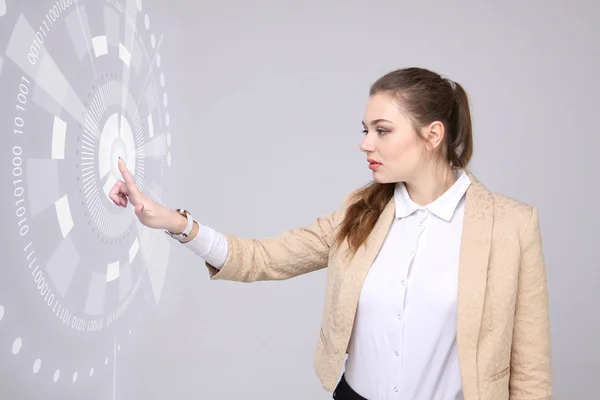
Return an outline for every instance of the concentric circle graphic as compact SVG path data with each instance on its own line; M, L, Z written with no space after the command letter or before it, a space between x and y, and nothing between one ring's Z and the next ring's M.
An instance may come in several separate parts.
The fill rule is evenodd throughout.
M119 355L134 338L141 319L158 305L168 264L171 241L165 234L140 225L130 206L125 209L116 206L108 199L108 192L121 176L116 165L120 156L125 161L139 188L160 203L171 161L170 147L176 140L170 132L169 100L160 52L163 35L153 30L153 19L144 0L106 0L0 1L0 83L3 111L0 118L3 133L1 150L2 208L6 239L3 243L3 263L0 284L0 360L16 381L11 394L31 398L42 394L47 397L78 393L87 398L93 393L101 398L116 398L118 383Z

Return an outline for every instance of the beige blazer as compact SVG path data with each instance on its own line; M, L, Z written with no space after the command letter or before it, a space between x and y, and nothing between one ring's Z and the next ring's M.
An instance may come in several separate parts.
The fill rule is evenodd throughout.
M457 344L465 400L513 400L549 400L552 393L550 339L546 276L537 209L519 201L490 192L467 170L472 183L467 192L459 271L457 330ZM211 279L245 282L286 279L328 267L324 310L314 358L316 372L326 391L333 391L341 373L351 333L362 284L394 218L395 206L393 199L386 206L366 244L352 258L346 255L347 243L339 247L332 245L336 228L343 218L348 198L339 210L317 219L309 226L292 229L272 238L248 239L226 234L229 250L225 264L219 271L207 263Z

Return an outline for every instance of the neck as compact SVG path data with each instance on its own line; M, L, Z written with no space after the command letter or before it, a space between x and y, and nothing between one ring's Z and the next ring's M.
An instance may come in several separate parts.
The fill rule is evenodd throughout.
M424 206L433 202L450 188L455 183L456 179L452 169L449 165L442 165L444 166L434 167L428 169L424 169L410 180L405 182L406 187L409 195L413 201L421 206Z

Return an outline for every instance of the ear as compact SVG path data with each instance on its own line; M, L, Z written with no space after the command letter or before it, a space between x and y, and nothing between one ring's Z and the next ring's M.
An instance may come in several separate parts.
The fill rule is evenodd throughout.
M440 146L443 141L445 133L445 129L443 124L439 121L435 121L424 128L422 133L427 143L430 150L435 150Z

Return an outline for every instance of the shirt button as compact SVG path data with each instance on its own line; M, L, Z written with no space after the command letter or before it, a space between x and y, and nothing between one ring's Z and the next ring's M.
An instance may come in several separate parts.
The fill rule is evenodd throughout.
M395 351L395 355L398 356L399 356L399 352L397 351Z
M402 280L401 283L402 286L406 285L405 284L405 280Z
M397 392L398 392L398 388L396 387L394 387L394 391Z
M402 315L400 314L397 315L398 320L401 320L402 319Z

